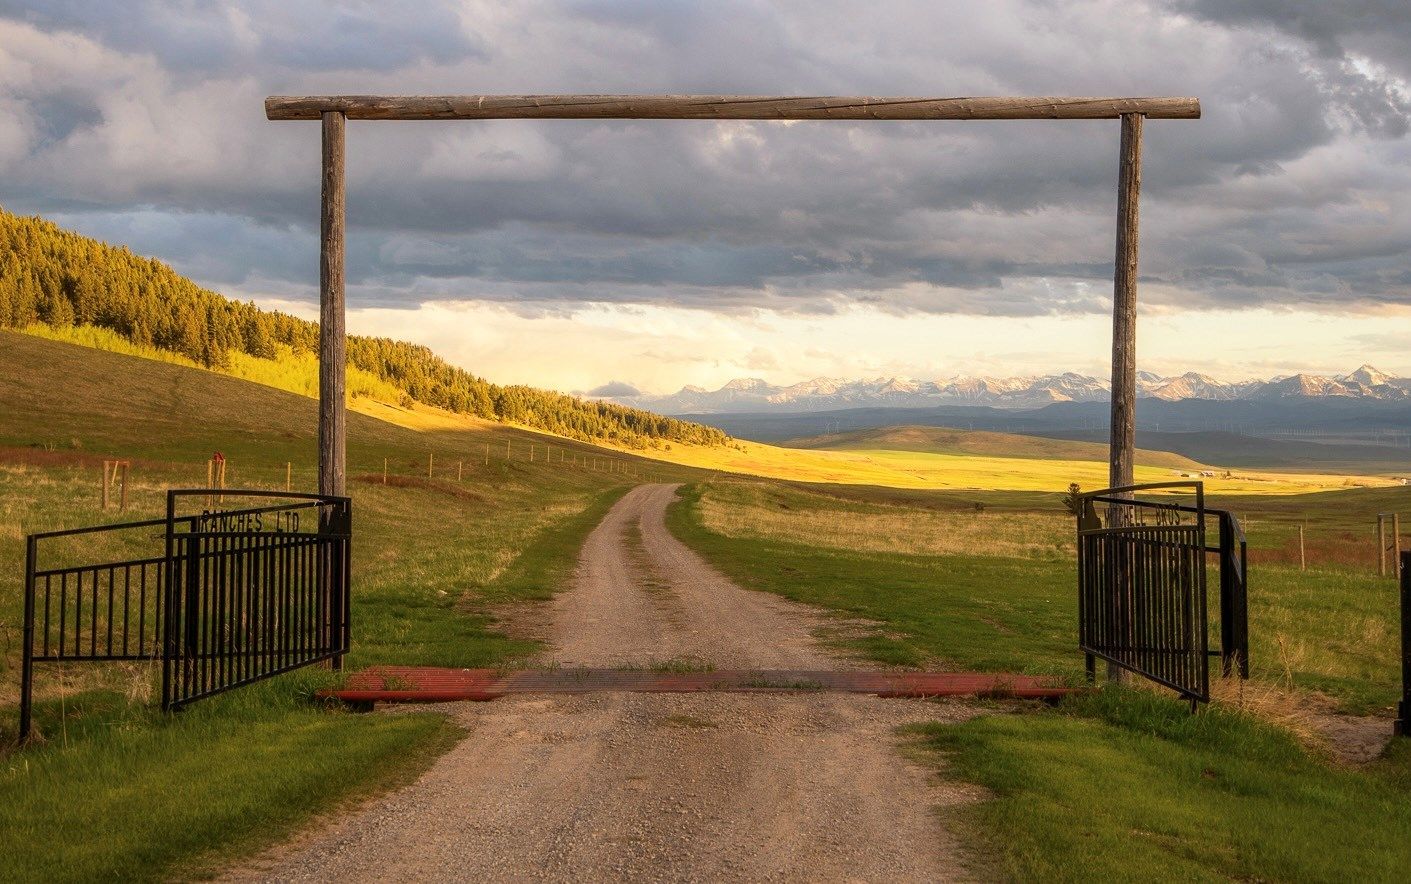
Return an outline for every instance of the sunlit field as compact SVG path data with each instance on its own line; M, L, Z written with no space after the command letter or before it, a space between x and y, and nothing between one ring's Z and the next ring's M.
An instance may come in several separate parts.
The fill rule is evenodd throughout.
M668 450L641 451L643 456L688 466L786 481L880 486L912 489L1015 491L1057 491L1075 481L1086 489L1100 489L1108 485L1108 467L1104 460L1048 459L888 450L831 450L797 449L741 441L734 446L719 448L674 445ZM1299 474L1238 470L1229 475L1214 466L1215 475L1203 479L1210 494L1288 495L1320 490L1361 487L1391 487L1395 482L1385 477L1317 474ZM1134 478L1140 483L1175 481L1192 470L1144 464L1139 456Z

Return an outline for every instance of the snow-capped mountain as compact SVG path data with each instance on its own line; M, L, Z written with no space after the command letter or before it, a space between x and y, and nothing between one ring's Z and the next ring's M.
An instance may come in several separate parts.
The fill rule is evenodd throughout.
M924 381L895 377L851 380L821 377L782 387L757 378L735 379L714 391L690 385L673 394L611 397L614 401L663 413L782 412L805 412L869 406L926 407L941 405L974 405L1009 408L1033 408L1060 402L1104 401L1110 396L1107 380L1068 372L1062 374L1003 378L962 376L940 381ZM1344 376L1330 377L1303 373L1269 380L1228 383L1194 372L1169 377L1141 371L1138 376L1138 396L1172 401L1191 400L1269 400L1340 397L1396 401L1411 401L1411 378L1395 378L1366 364Z

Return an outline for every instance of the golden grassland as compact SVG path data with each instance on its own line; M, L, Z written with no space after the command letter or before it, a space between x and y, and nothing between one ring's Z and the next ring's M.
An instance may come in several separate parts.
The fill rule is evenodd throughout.
M676 444L665 450L646 450L640 456L703 469L796 482L868 485L907 489L1017 491L1061 491L1074 481L1087 490L1107 487L1108 464L1097 460L1052 459L888 450L822 450L786 448L750 442L739 442L732 446L709 448ZM1329 474L1303 474L1240 470L1227 474L1223 470L1203 479L1208 494L1288 495L1343 488L1388 487L1396 484L1391 478ZM1138 483L1178 481L1185 470L1144 464L1139 461L1134 474Z

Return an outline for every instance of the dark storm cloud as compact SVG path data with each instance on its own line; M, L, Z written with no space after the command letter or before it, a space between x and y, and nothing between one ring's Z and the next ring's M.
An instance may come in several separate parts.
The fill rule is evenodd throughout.
M1268 29L1300 40L1326 61L1321 70L1330 103L1351 122L1373 134L1399 138L1407 133L1411 99L1405 88L1405 78L1411 75L1411 11L1404 0L1247 0L1238 3L1226 0L1178 0L1175 7L1211 22ZM1359 59L1401 74L1403 81L1399 86L1369 74Z
M1411 247L1411 154L1406 136L1408 17L1374 3L1323 4L1178 2L974 3L963 17L925 3L887 5L887 15L853 4L589 2L317 4L289 1L245 4L0 4L0 202L167 259L207 284L243 292L305 298L316 282L317 126L264 121L260 101L269 92L649 91L904 94L1198 94L1205 109L1201 122L1153 121L1147 126L1142 270L1153 300L1198 307L1276 303L1333 309L1411 301L1404 256ZM1110 285L1116 166L1116 122L921 124L502 121L425 125L353 123L349 139L350 296L355 303L405 307L436 299L494 300L554 311L579 302L666 303L730 312L762 308L821 314L858 301L896 312L1026 315L1099 311Z

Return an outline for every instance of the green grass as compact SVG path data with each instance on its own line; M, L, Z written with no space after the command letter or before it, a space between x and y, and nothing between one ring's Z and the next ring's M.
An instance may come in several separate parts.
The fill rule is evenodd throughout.
M324 670L306 670L199 703L177 716L164 716L151 705L155 680L151 667L87 664L37 670L35 721L46 742L0 758L0 879L73 880L188 877L287 835L314 814L411 778L456 738L456 730L435 714L355 716L310 702L314 688L335 678ZM570 572L582 539L633 479L544 459L544 449L606 458L602 449L481 422L397 424L350 412L348 469L354 516L351 668L379 662L489 667L533 653L534 643L505 634L494 619L500 605L548 598ZM0 331L0 748L6 754L15 737L23 535L37 531L156 517L164 511L166 489L204 485L206 460L216 449L227 455L233 487L282 488L290 461L296 491L316 484L316 405L306 397L184 366ZM103 458L132 459L129 512L99 512L96 495ZM610 453L643 478L689 478L690 471ZM88 542L57 550L57 555L92 556L96 550ZM427 479L428 456L435 454L435 476ZM381 483L385 458L390 482Z
M921 743L944 776L978 783L991 796L950 814L976 846L972 871L980 877L1027 881L1404 880L1411 858L1411 741L1399 741L1381 760L1356 769L1309 752L1288 732L1249 713L1217 704L1191 716L1185 703L1148 691L1108 690L1068 699L1055 710L1040 709L919 728ZM668 516L671 530L729 576L747 586L881 622L873 636L851 640L857 650L889 663L1078 673L1072 554L1055 559L989 555L927 555L853 549L835 523L903 513L918 534L940 513L963 512L967 499L884 489L799 488L719 481L687 488ZM1255 567L1249 612L1255 677L1285 689L1325 691L1348 712L1381 714L1390 733L1389 705L1398 687L1391 582L1346 569L1303 573L1287 567ZM1347 507L1327 517L1336 522L1383 503L1380 491L1347 491ZM703 525L703 497L713 507L740 514L728 536ZM1023 512L1026 501L1009 493L984 496L993 513ZM1057 506L1056 495L1028 500L1033 511ZM797 520L785 533L780 512Z
M219 868L230 856L282 837L318 813L336 810L361 797L411 780L460 737L460 730L441 715L360 716L318 707L307 702L313 679L296 676L204 702L177 716L165 716L113 694L92 692L68 701L66 726L52 733L49 746L0 758L0 881L166 880L196 876ZM46 702L40 715L55 718L57 702Z
M855 649L889 664L914 665L930 659L937 664L1009 671L1076 671L1069 568L1062 562L958 556L908 556L824 547L773 539L726 537L703 528L694 512L703 488L689 485L667 515L670 530L734 580L747 587L774 592L794 600L883 623L888 633L847 640Z
M1011 880L1074 881L1347 881L1402 881L1411 860L1411 743L1403 740L1389 756L1362 769L1339 768L1308 754L1288 734L1250 716L1216 708L1191 716L1182 704L1142 692L1106 691L1064 703L1057 711L1015 715L987 715L959 724L930 724L919 729L925 745L938 754L945 772L985 786L992 796L955 813L958 820L979 843L981 854L999 858L989 874Z
M885 513L904 531L924 538L947 519L995 527L972 540L975 547L996 546L999 528L1024 505L1010 493L992 495L983 516L967 508L968 501L941 494L921 502L910 492L802 488L721 481L687 487L668 517L672 531L740 584L883 623L882 634L850 640L856 649L883 662L905 665L932 664L986 669L1077 674L1083 661L1076 648L1076 594L1070 520L1055 497L1029 498L1028 507L1053 514L1046 554L996 555L992 549L977 549L977 554L935 555L861 549L850 534L836 535L837 527ZM1255 677L1284 688L1325 693L1350 713L1387 715L1399 689L1397 603L1394 583L1367 571L1342 568L1304 572L1287 566L1251 565L1250 614L1251 667ZM703 497L720 510L742 514L728 535L703 524ZM1348 503L1329 519L1345 519L1348 508L1384 505L1381 490L1347 491ZM1279 525L1261 514L1250 537L1256 543ZM1212 593L1210 621L1218 624L1218 593Z

